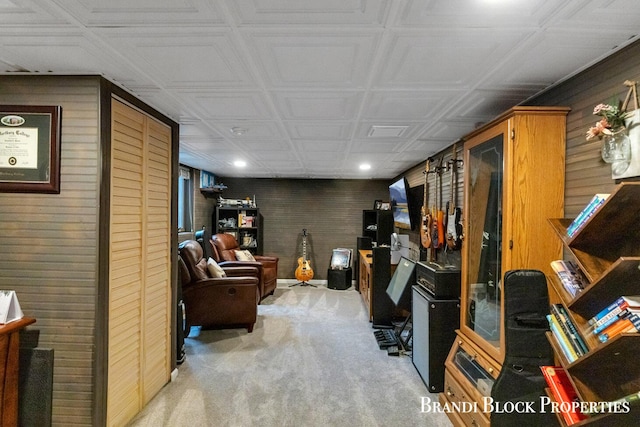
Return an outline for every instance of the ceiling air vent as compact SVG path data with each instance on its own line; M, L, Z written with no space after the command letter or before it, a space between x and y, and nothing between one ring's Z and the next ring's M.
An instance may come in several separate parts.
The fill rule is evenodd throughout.
M407 130L408 126L384 126L372 125L369 131L368 137L373 137L394 138L401 137L406 130Z

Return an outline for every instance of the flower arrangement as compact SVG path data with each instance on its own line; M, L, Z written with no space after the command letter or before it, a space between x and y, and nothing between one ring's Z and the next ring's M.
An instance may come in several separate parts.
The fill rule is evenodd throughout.
M586 139L589 140L595 137L604 134L610 136L613 132L625 127L625 120L629 114L620 105L616 106L609 104L598 104L593 111L594 115L602 116L602 119L595 124L595 126L589 128L586 134Z

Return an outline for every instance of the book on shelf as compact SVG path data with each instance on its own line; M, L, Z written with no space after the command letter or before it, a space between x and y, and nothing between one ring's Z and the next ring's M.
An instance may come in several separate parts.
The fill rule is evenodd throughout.
M640 313L629 313L612 324L602 331L598 336L598 337L601 342L605 342L614 337L620 334L625 333L637 333L640 329Z
M595 194L591 200L587 205L578 215L569 226L567 229L567 234L570 238L576 233L606 200L610 194L604 193L598 193L600 194Z
M631 314L635 314L640 313L639 309L635 309L630 307L625 308L620 310L621 311L615 310L618 312L614 315L606 317L606 320L596 325L591 326L593 335L597 335L601 333L606 329L617 322Z
M561 304L552 304L550 307L551 313L556 319L564 333L568 338L570 343L578 356L585 355L589 350L579 333L575 325L572 321L565 309Z
M240 214L239 223L241 228L242 227L249 228L254 226L254 216L249 216Z
M575 350L570 343L568 338L561 328L557 321L553 315L550 314L546 316L549 323L550 330L556 341L559 345L566 359L571 363L578 359L578 355Z
M590 319L588 320L588 324L595 328L607 322L612 318L616 318L617 315L627 308L640 309L640 296L621 296Z
M610 407L611 408L617 408L623 406L628 406L628 407L640 405L640 392L633 393L618 399L611 401L599 402L599 405L589 405L583 413L590 416L595 415L599 413L606 413L611 411Z
M557 275L566 291L574 297L588 285L588 281L582 272L573 261L556 260L551 262L551 267Z
M579 398L566 373L562 367L550 366L541 366L542 373L549 388L552 396L562 409L567 409L561 411L561 415L568 426L575 424L587 418L587 416L580 411L572 402L579 402Z

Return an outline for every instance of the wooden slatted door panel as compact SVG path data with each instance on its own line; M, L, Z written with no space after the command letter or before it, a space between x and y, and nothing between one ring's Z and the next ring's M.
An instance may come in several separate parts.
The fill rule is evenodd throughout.
M171 354L171 285L171 214L171 173L170 169L171 149L171 129L165 125L149 118L147 122L146 157L146 206L145 242L144 249L146 276L144 299L143 360L143 387L142 404L145 405L167 382L170 376Z
M109 338L107 409L107 425L123 425L139 412L141 379L140 364L142 348L141 343L142 330L140 321L142 314L143 261L142 257L143 233L144 142L145 120L144 115L116 101L112 101L111 189L109 318L108 326Z
M169 379L170 371L170 192L170 130L144 114L118 101L112 100L110 256L108 389L107 394L107 425L124 425L135 416Z

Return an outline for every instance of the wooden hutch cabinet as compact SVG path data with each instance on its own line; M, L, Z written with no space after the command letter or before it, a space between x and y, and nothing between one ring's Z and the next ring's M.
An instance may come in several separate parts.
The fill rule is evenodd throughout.
M504 357L504 340L502 282L505 271L516 269L536 269L551 275L550 262L562 257L562 246L548 225L547 218L563 216L564 199L566 118L569 109L564 107L514 107L494 120L463 138L464 146L464 241L462 251L460 328L445 365L445 392L439 395L441 403L477 402L479 412L483 409L482 398L490 396L493 384L499 373ZM453 425L490 425L490 413L449 413Z

